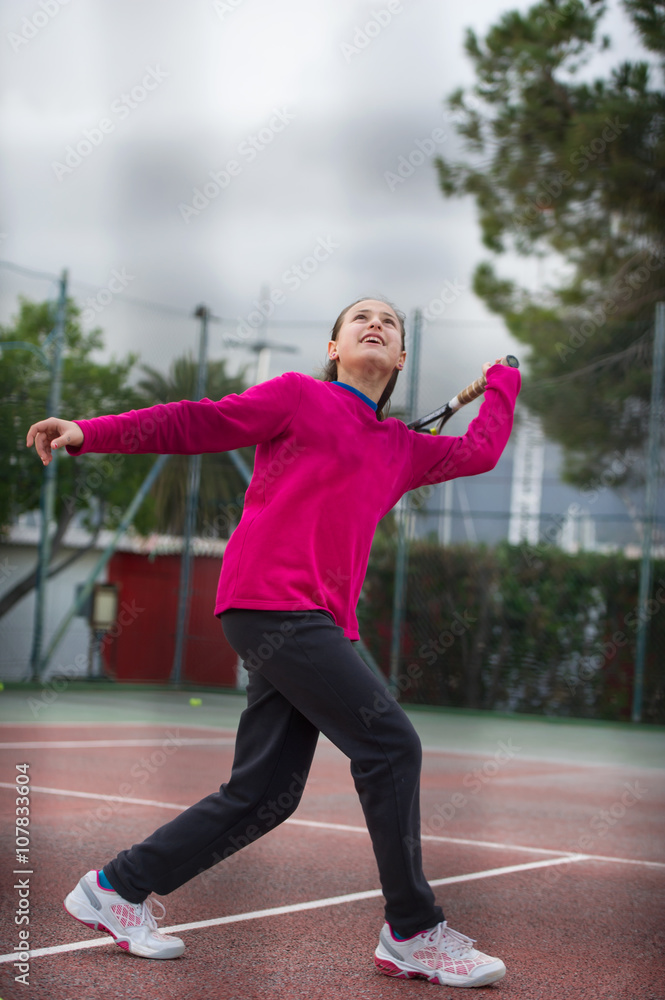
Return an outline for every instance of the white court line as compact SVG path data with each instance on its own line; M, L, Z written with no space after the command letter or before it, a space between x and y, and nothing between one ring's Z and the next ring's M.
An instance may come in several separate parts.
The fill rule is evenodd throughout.
M148 806L181 812L185 811L189 806L161 801L60 789L30 785L30 791L61 796ZM457 844L465 846L480 847L528 853L547 854L563 858L582 857L575 852L506 843L429 835L422 835L420 839L434 842ZM310 820L289 818L284 824L303 826L336 832L347 832L368 835L367 827ZM617 857L586 854L583 857L588 860L613 862L619 864L630 864L665 869L665 863L636 859L628 859ZM16 785L0 781L0 788L14 789Z
M572 856L583 857L588 860L601 860L624 864L642 865L665 869L665 863L648 861L640 859L627 859L616 857L586 854L578 855L574 852L496 842L421 834L421 840L477 847L490 848L540 854L548 854L568 858ZM316 827L333 831L361 833L368 834L368 829L364 827L295 819L286 819L285 823L310 827Z
M375 898L382 896L382 890L375 889L278 907L170 926L162 929L164 933L180 933L186 931L206 928L268 917L288 914ZM492 869L429 881L431 887L489 878L497 876L586 860L588 856L579 854L572 854L565 858L550 859ZM36 949L29 952L29 958L51 955L97 947L113 943L113 939L105 935L103 938L73 942L63 945ZM0 956L0 964L17 960L17 953Z
M168 744L172 746L222 746L235 744L235 738L175 737L167 735L160 739L137 739L50 741L34 742L0 742L0 750L15 749L76 749L99 748L132 747L162 747Z
M608 768L628 770L663 770L658 764L644 764L634 765L622 762L608 761L584 760L526 754L520 750L519 755L519 762L534 764L551 764L581 770L588 768ZM105 741L18 742L0 743L0 749L67 749L122 746L161 745L157 742L109 740ZM459 748L423 745L423 753L465 759L474 759L485 760L495 752L490 749L485 751L472 749L460 750ZM163 729L165 723L145 723L140 721L134 722L113 722L99 723L104 727L116 728L121 726ZM38 722L40 729L50 726L61 728L90 728L90 723L75 722L71 723ZM236 729L220 729L216 727L187 723L186 728L236 734ZM13 726L22 728L29 727L34 728L38 724L5 722L0 724L0 730ZM190 739L181 741L185 745L215 745L216 739L211 741ZM235 734L227 739L219 741L219 745L235 744ZM330 747L334 746L328 738L321 734L320 743Z
M179 811L184 811L190 807L179 804L143 799L96 793L91 793L29 785L30 793L36 792L60 796L87 799L151 806L156 808L160 808ZM16 785L0 781L0 788L14 789Z
M569 857L573 852L493 842L421 834L421 840L458 844L466 846L486 847L504 849L513 849L518 851L542 854L550 854L565 857ZM296 825L300 825L336 831L354 832L368 834L367 827L354 826L296 819L292 819L284 821Z
M34 721L12 722L3 720L0 724L0 730L11 729L47 729L51 728L64 729L114 729L131 728L144 730L155 729L163 730L166 725L175 725L183 728L211 732L217 735L223 733L235 736L238 727L223 727L212 725L176 722L148 722L144 720L126 721L82 722L78 721L62 722L51 722L35 719Z

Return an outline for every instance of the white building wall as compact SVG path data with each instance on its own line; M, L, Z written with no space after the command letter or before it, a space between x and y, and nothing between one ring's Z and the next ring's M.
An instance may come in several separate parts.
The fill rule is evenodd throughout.
M540 423L535 417L523 416L516 429L515 455L514 459L508 538L509 544L516 545L523 541L535 546L539 539L539 521L541 510L544 464L544 450L545 440Z
M35 591L34 589L0 619L0 680L29 680L35 609ZM44 622L43 652L47 649L60 623L75 599L76 586L85 581L100 556L97 550L83 555L67 569L49 580L46 591L46 602ZM65 671L70 677L75 669L84 676L87 671L87 660L89 644L89 631L87 620L78 616L73 619L51 660L45 677ZM34 567L37 559L37 546L4 544L0 548L0 596L8 591ZM65 548L58 551L57 562L69 556L74 550ZM81 654L86 658L81 670L76 662ZM107 581L107 576L104 570L97 579L101 582Z

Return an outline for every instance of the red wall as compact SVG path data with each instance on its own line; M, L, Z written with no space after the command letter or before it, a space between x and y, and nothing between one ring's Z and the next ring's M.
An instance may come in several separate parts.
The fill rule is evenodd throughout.
M103 641L103 657L108 671L120 681L140 681L167 682L171 675L175 645L180 567L180 555L150 557L126 552L116 552L109 563L108 580L119 586L119 605L117 626ZM235 687L237 656L225 639L220 621L212 614L220 569L219 557L195 557L191 563L191 593L190 610L181 681L215 686Z

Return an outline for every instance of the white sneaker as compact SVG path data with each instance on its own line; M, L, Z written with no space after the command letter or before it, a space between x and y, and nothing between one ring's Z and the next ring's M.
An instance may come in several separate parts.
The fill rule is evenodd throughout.
M113 890L107 890L99 884L98 871L92 870L87 873L64 901L65 910L76 919L90 928L110 934L121 948L137 956L156 959L169 959L179 957L186 948L181 939L160 933L152 906L161 907L160 920L165 914L165 909L161 901L149 899L139 904L131 904Z
M473 948L474 941L460 933L447 927L447 922L443 921L431 929L404 940L395 937L389 924L385 923L380 935L379 944L375 952L375 965L384 974L400 978L424 977L432 983L449 986L472 987L482 986L503 978L507 969L501 960L484 954Z

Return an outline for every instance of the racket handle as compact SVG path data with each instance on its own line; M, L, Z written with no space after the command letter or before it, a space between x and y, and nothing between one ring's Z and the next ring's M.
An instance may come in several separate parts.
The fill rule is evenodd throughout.
M460 406L465 405L484 393L487 383L484 375L477 379L458 393L456 398Z
M459 406L463 406L477 398L478 396L482 395L486 387L486 377L483 375L458 393L456 398ZM514 355L506 355L505 360L507 366L519 368L519 361Z

